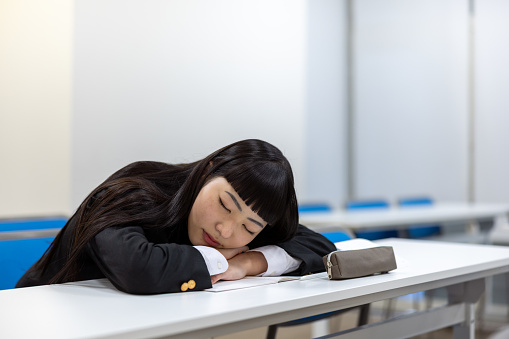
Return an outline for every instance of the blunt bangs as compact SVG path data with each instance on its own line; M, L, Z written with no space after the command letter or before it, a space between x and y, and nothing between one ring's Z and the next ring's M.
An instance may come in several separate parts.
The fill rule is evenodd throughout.
M288 201L290 195L290 191L293 186L293 177L286 172L281 169L282 165L276 162L264 161L247 164L243 162L231 167L231 170L223 174L225 178L232 186L244 202L256 213L270 225L277 223L283 216L287 207L285 205ZM281 176L281 171L288 175Z

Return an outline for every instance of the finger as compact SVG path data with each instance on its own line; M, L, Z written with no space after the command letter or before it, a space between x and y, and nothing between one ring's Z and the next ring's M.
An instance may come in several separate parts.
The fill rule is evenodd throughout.
M221 276L221 274L219 274L211 276L211 280L212 284L214 284L220 280Z
M244 247L241 247L234 249L232 257L245 252L250 249L246 246L242 246Z

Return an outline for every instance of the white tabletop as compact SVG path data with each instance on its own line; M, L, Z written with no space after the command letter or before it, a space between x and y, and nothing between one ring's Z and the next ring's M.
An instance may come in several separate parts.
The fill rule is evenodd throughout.
M341 281L331 281L325 278L286 282L240 290L216 293L203 291L149 296L130 295L118 291L102 280L95 282L96 287L81 286L86 284L65 284L0 291L0 338L144 338L166 336L197 338L214 336L352 306L427 289L450 285L509 271L509 247L447 243L401 239L387 239L378 242L385 245L393 245L399 268L387 274Z
M311 213L307 212L300 215L300 223L315 229L319 228L322 231L326 230L328 226L337 226L354 230L369 228L401 228L416 224L443 223L454 221L464 221L490 219L502 214L507 214L509 211L509 205L505 204L490 204L448 203L442 203L429 206L391 208L389 209L375 209L371 210L367 209L350 211L338 210L331 212L315 212Z

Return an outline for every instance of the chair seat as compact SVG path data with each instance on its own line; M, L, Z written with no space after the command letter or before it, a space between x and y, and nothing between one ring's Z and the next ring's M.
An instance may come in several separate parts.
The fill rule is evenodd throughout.
M441 227L439 226L434 225L430 226L422 225L424 226L414 227L410 227L408 230L408 234L409 238L421 238L433 236L437 235L441 233Z
M389 209L390 205L386 200L382 199L374 199L372 200L356 200L348 201L345 205L346 211L379 210L385 210ZM398 237L398 230L367 230L365 231L356 231L355 234L356 237L365 239L370 240L375 240L393 237Z
M433 236L437 235L441 233L441 227L438 225L421 225L417 226L410 226L408 230L408 238L415 239ZM417 196L413 197L400 198L398 201L398 206L401 208L420 206L433 206L433 200L426 196Z
M394 237L398 237L398 235L399 235L397 230L387 230L383 231L356 231L355 234L357 238L361 238L369 240L375 240Z

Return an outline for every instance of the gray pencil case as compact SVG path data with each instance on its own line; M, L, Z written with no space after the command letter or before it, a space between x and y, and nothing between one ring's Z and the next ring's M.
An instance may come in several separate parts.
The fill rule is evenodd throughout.
M322 258L330 280L346 279L366 276L378 273L386 273L397 268L393 248L389 246L382 246L378 247L354 250L340 250L332 252Z

